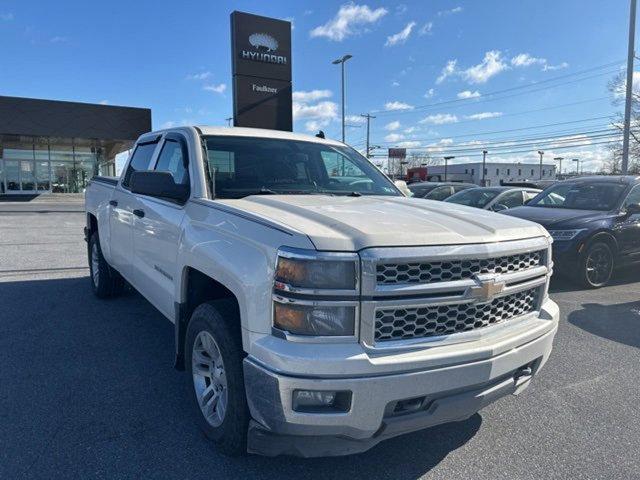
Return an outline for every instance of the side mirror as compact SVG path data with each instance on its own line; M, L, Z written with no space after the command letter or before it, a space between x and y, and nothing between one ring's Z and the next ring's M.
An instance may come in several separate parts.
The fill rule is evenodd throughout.
M497 212L504 211L502 210L507 210L508 208L506 205L502 204L496 204L491 207L492 211Z
M132 193L168 199L180 202L185 202L189 195L189 186L175 183L174 179L170 172L162 171L137 171L132 173L130 183Z
M635 203L627 205L625 210L627 216L633 215L640 214L640 203Z

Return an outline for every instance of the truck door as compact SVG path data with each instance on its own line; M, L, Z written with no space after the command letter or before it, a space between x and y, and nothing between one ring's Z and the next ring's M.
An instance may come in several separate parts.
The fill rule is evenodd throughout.
M137 195L140 208L143 214L134 218L133 238L134 260L134 282L139 291L157 308L170 318L173 318L174 309L175 285L180 275L177 263L178 248L181 240L182 224L184 217L184 205L170 200L141 195ZM179 133L169 133L163 138L153 170L170 172L176 183L190 185L188 146L186 138Z
M160 137L158 136L146 142L142 141L137 144L123 176L114 190L109 204L110 214L110 241L111 265L135 286L132 267L133 255L133 227L135 214L139 212L138 198L129 191L129 183L131 174L135 171L148 169L150 165Z

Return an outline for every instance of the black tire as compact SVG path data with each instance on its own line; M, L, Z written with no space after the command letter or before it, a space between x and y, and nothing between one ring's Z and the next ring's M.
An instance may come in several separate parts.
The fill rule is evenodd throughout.
M245 355L242 348L238 314L234 306L224 301L214 301L199 305L192 314L186 333L185 344L185 364L190 379L189 384L190 394L197 417L199 426L208 439L212 440L220 451L231 456L244 455L247 451L247 431L250 416L246 398L243 371L243 360ZM210 334L213 338L222 358L227 392L227 404L222 422L219 426L213 426L203 413L196 392L196 380L193 373L194 361L193 352L196 340L202 331Z
M109 298L114 297L122 293L124 286L124 281L120 274L109 265L104 258L101 250L98 232L94 232L91 236L88 245L88 260L90 272L90 280L94 294L99 298ZM95 262L93 257L95 255Z
M591 289L596 289L605 286L610 280L613 273L615 259L613 250L606 241L596 239L588 244L580 259L579 269L577 273L577 279L581 286Z

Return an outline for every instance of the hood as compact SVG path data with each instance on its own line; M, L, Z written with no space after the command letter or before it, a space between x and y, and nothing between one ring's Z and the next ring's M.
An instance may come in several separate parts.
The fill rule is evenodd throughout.
M535 207L525 206L503 211L502 214L533 221L542 225L547 229L571 229L580 228L591 222L600 221L612 215L608 212L592 210Z
M259 216L307 235L318 250L356 251L369 247L441 245L483 243L515 240L548 235L542 227L527 221L469 207L435 201L403 197L367 196L355 197L316 195L266 195L252 196L237 200L216 200L219 202L239 210Z

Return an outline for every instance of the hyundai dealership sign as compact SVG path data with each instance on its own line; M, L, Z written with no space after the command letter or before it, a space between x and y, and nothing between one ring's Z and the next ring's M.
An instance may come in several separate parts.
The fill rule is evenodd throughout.
M231 15L231 20L234 114L234 126L263 128L292 131L291 43L291 23L286 21L234 11Z

